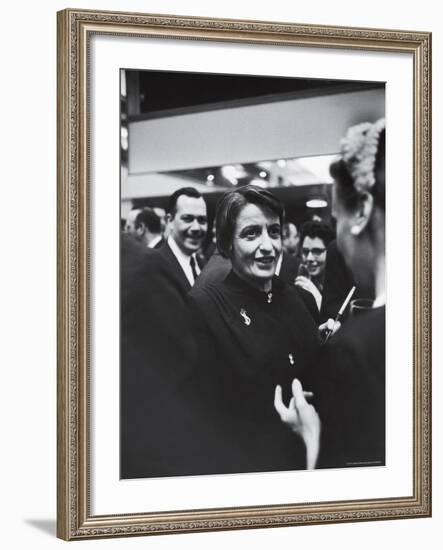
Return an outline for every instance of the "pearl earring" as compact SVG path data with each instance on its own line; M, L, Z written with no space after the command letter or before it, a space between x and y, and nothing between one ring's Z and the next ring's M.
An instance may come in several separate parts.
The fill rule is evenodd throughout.
M355 225L351 227L351 231L350 229L352 235L358 235L359 233L359 227L356 225Z

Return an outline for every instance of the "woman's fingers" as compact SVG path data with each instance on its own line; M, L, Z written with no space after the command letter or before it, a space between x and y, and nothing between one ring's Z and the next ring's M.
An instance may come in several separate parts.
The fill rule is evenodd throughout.
M279 412L280 416L285 416L285 414L292 410L297 409L300 405L308 404L306 400L313 397L313 392L308 391L304 391L300 382L298 379L294 378L292 385L292 389L293 395L290 400L288 407L286 407L283 401L282 394L282 388L279 384L275 388L274 403L275 409Z
M329 318L326 322L321 324L318 328L320 335L321 336L325 337L325 335L329 336L334 334L340 329L341 325L341 323L331 318Z
M312 284L309 280L304 277L297 277L294 284L310 292L312 292Z
M277 385L275 389L274 402L274 406L276 410L282 419L285 415L286 411L286 408L283 402L282 397L282 389L280 385Z
M318 415L313 405L309 404L306 400L306 396L312 392L304 392L302 385L298 379L294 378L292 385L292 391L293 395L287 409L282 401L282 389L280 385L276 386L275 390L274 405L283 422L291 428L298 436L302 438L306 446L307 460L307 468L311 469L315 467L319 451L319 446L321 423Z
M295 404L297 408L304 405L308 403L307 402L305 398L302 386L300 382L297 378L294 378L293 382L292 383L292 389L293 397Z
M320 332L327 331L325 330L331 331L333 330L335 322L335 320L331 318L330 318L325 322L323 323L318 327Z

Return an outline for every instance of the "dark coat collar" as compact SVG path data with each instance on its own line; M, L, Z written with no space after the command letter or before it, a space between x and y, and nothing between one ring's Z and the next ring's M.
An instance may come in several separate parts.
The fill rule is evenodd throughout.
M224 281L228 288L240 293L245 293L256 297L256 299L262 302L269 302L269 296L271 293L271 299L273 294L280 293L284 290L285 285L281 279L277 276L274 276L272 280L272 286L271 291L267 292L261 291L250 285L231 270L229 274L226 277Z

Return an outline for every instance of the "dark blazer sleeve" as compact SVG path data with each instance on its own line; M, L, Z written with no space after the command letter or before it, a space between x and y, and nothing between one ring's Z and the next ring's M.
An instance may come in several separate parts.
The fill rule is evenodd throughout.
M320 451L319 468L379 465L385 464L385 332L384 311L373 311L364 318L350 320L326 345L320 348L316 363L311 372L312 379L305 387L314 392L314 404L322 422L322 437Z

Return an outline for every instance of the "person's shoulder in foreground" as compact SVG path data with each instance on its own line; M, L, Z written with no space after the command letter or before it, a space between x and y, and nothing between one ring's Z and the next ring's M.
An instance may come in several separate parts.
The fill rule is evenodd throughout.
M309 385L304 384L306 389L314 392L314 404L322 420L322 440L319 467L332 467L376 465L384 465L385 461L385 307L379 307L363 314L358 318L350 318L338 333L331 338L327 345L321 348L309 376Z

